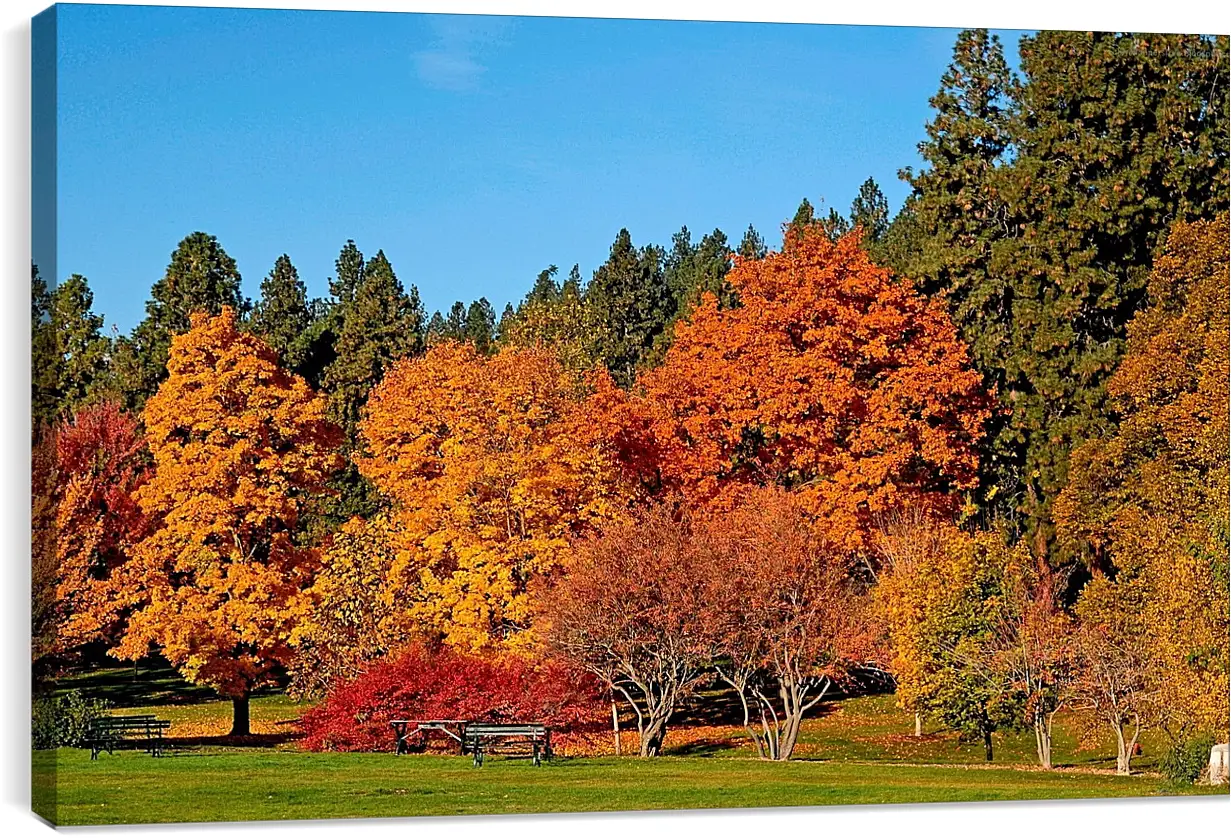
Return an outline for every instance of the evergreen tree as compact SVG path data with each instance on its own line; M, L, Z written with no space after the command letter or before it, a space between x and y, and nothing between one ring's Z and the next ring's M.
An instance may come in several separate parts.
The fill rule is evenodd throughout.
M871 247L880 242L887 232L890 223L887 199L874 179L870 177L861 185L858 195L851 205L850 222L852 226L862 226L865 247Z
M704 236L699 243L693 244L688 227L683 227L673 238L672 248L664 262L664 279L671 294L674 307L672 320L687 315L705 292L712 293L728 308L734 297L733 291L724 280L731 267L729 243L725 234L717 229Z
M751 223L744 234L737 251L740 256L747 259L761 259L767 255L768 249L764 240Z
M587 305L594 325L593 355L604 363L620 386L628 387L633 382L637 367L646 359L674 312L673 300L662 271L663 254L662 249L651 245L640 249L634 247L628 229L621 229L611 248L608 260L596 270L586 292Z
M796 212L788 226L788 230L798 230L816 222L814 207L806 197L802 199Z
M916 256L922 245L922 237L915 208L917 197L912 195L907 198L902 207L889 224L884 235L879 242L872 244L868 249L875 262L893 270L896 274L914 279L911 269L915 262Z
M555 279L558 269L554 264L540 272L532 289L525 299L527 303L541 302L550 303L556 301L560 295L560 289Z
M294 371L306 379L315 390L322 389L325 370L336 360L335 346L341 321L338 304L329 299L313 298L307 303L308 324L302 333L299 340L300 361Z
M365 267L365 259L353 240L347 240L335 262L336 274L329 284L331 296L341 305L349 304L354 297L356 291L363 282Z
M250 329L277 352L283 366L298 373L307 354L307 331L312 322L307 296L307 291L288 255L284 254L277 259L273 268L261 284L259 301L254 308L250 324Z
M462 301L455 301L450 310L445 322L444 336L450 340L461 341L466 340L466 329L468 309Z
M583 296L584 292L580 274L579 265L575 263L571 269L569 275L561 287L561 298L578 300Z
M516 319L516 311L511 303L507 303L497 324L496 331L496 341L502 344L506 341L510 330Z
M41 429L52 426L58 417L58 363L55 329L51 319L51 296L44 281L40 276L37 266L31 263L31 396L32 432L37 435Z
M485 297L481 297L478 301L473 302L468 309L466 316L464 339L474 344L480 354L490 354L493 350L496 323L494 309Z
M1026 530L1040 553L1051 542L1051 503L1067 481L1068 453L1077 444L1110 429L1105 385L1123 353L1127 324L1146 301L1146 283L1154 256L1173 222L1209 219L1228 205L1227 37L1063 32L1044 32L1022 39L1020 50L1024 81L1016 93L1012 163L1000 169L998 187L1011 203L1007 225L1014 234L993 243L992 266L999 288L1008 288L1012 323L1007 342L992 350L1012 412L1000 437L1000 449L1013 449L1025 484L1019 504L1026 517Z
M897 272L909 276L929 295L943 294L948 308L989 388L1006 398L1005 369L1001 355L1011 332L1011 295L1003 277L992 269L992 245L1010 233L994 219L1004 219L1008 208L994 180L1009 148L1010 97L1014 82L998 38L982 29L961 31L956 39L952 62L942 77L939 92L929 100L935 113L926 128L927 139L918 146L927 167L919 172L906 168L899 175L913 186L912 194L889 234L888 261ZM995 431L982 459L984 492L1001 493L994 517L1012 517L1017 513L1011 500L1020 486L1021 470L1013 444L1006 445ZM1001 415L992 418L994 424L1005 418Z
M338 497L319 499L310 512L307 528L310 541L355 515L369 517L380 509L382 501L372 484L360 475L353 460L358 445L357 427L369 395L395 361L422 351L425 345L424 312L415 286L407 294L382 250L358 270L357 252L349 242L338 262L338 278L330 287L339 300L333 308L338 330L333 349L336 356L324 371L322 385L328 396L330 417L345 431L345 451L351 455L344 470L329 483ZM348 292L349 282L358 274L360 283Z
M385 255L382 250L365 265L362 280L348 303L340 303L341 325L335 349L337 357L324 373L324 386L329 395L331 418L344 429L348 440L353 441L361 410L370 392L396 360L420 351L423 345L422 308L416 310L411 297L407 295Z
M56 334L57 408L60 416L68 415L88 402L107 386L108 362L110 342L102 333L104 319L92 311L93 295L84 276L74 274L59 284L50 296L51 322Z
M830 208L827 216L818 222L821 226L825 233L830 239L835 241L848 233L851 228L851 222L845 217L838 213L836 209Z
M146 304L146 317L134 330L131 337L117 341L115 364L120 388L130 409L138 410L166 377L166 364L172 336L188 331L191 314L201 311L213 315L219 314L225 305L246 316L251 304L240 292L241 278L234 261L223 249L215 237L202 232L195 232L181 241L173 253L164 275L151 289L151 298Z
M433 314L427 326L426 333L426 340L428 345L433 345L447 338L448 326L444 318L438 310Z

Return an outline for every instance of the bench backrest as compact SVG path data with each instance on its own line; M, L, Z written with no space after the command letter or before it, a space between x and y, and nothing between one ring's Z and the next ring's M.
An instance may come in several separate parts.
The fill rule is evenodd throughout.
M92 720L91 724L95 728L101 730L115 730L156 728L170 726L170 722L165 720L158 720L154 715L143 716L103 717Z
M472 723L466 727L465 731L468 736L513 736L517 735L532 736L546 736L547 729L545 725L539 724L496 724Z

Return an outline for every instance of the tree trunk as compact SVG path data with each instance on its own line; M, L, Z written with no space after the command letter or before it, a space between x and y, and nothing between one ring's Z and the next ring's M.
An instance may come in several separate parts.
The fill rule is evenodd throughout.
M652 720L641 733L640 742L640 756L644 758L655 757L661 753L662 745L666 731L666 721Z
M1036 749L1040 765L1045 769L1052 769L1051 752L1052 739L1049 719L1044 717L1034 719L1034 728L1036 739Z
M615 746L615 756L621 756L621 748L620 729L617 703L613 700L611 703L611 710L613 730Z
M229 736L250 736L250 706L248 693L240 697L233 697L233 725Z
M1116 737L1117 745L1117 750L1116 771L1118 775L1126 776L1130 774L1130 767L1131 753L1121 725L1113 725Z
M993 762L993 752L992 733L990 729L985 729L983 732L983 742L985 750L985 761L989 762Z
M920 712L916 711L914 715L914 720L915 724L914 735L916 737L920 737L923 735L922 730L922 716Z

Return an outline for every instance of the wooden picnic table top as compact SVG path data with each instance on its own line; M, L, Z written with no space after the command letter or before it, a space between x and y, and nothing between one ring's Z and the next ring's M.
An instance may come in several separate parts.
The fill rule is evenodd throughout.
M390 721L391 724L468 724L472 721L468 719L395 719Z

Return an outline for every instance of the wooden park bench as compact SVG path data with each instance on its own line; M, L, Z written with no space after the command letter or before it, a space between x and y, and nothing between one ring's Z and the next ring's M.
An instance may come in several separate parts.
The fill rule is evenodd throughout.
M541 724L512 723L507 724L471 723L465 726L463 737L463 752L469 751L473 755L474 767L481 767L487 753L530 753L535 766L541 765L541 759L553 757L549 728Z
M96 760L101 751L106 750L109 754L113 754L113 749L123 742L133 742L140 743L143 749L155 757L161 756L164 746L164 733L171 726L171 721L158 719L153 715L133 715L131 716L104 716L91 721L87 730L86 743L91 751L91 759Z

